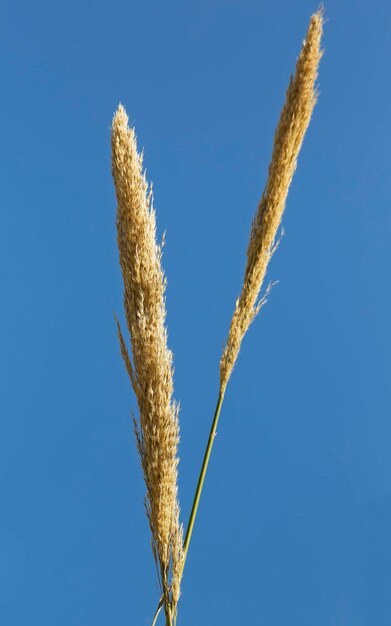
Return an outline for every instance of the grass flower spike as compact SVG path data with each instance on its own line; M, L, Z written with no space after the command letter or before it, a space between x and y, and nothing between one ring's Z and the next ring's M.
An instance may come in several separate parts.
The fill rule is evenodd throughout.
M216 433L227 384L238 356L242 340L251 323L265 301L265 296L258 298L270 259L276 247L275 240L281 221L289 188L297 163L297 159L317 98L315 82L322 53L320 47L323 25L323 15L321 9L311 17L307 35L297 62L295 74L290 81L280 119L275 133L273 150L268 179L253 223L247 253L247 262L241 294L237 301L230 327L227 341L220 363L220 385L217 402L199 476L184 542L184 560L186 559Z
M320 10L311 17L307 35L297 62L295 74L291 79L286 95L286 99L275 134L273 151L269 171L269 176L254 219L247 252L247 262L241 294L237 301L230 328L227 343L220 362L220 371L221 387L225 388L237 359L243 337L265 300L259 297L260 290L265 277L269 261L274 251L277 232L280 225L290 184L296 168L298 155L317 99L315 83L317 78L319 62L322 55L320 47L323 24L323 16Z
M112 126L112 168L117 200L117 239L124 286L124 308L132 349L132 360L129 355L119 324L118 329L121 351L138 403L140 418L139 425L134 421L138 447L147 490L146 508L152 535L152 546L162 590L163 603L168 624L175 620L176 606L179 596L179 574L182 558L182 530L179 520L179 509L177 491L177 449L179 440L178 407L173 398L173 375L172 354L167 345L165 294L166 281L161 264L162 251L156 240L156 225L152 193L145 176L142 155L138 151L134 129L128 127L128 117L121 104L114 116Z

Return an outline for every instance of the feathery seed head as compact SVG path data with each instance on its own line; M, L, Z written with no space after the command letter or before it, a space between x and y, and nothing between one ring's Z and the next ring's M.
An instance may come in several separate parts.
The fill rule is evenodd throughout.
M146 508L152 535L152 547L158 567L166 607L173 605L173 598L179 598L178 561L182 560L182 546L178 546L178 537L183 532L179 520L179 509L177 493L177 451L179 439L178 407L173 398L173 375L172 354L167 345L165 294L166 281L161 264L161 248L156 241L156 225L152 194L144 173L142 154L138 152L134 129L128 127L128 117L123 106L119 106L113 118L111 140L112 146L112 169L117 199L117 239L124 286L124 309L132 350L132 360L129 355L120 327L117 321L121 352L138 402L140 418L139 426L135 423L138 448L147 489Z
M238 355L243 337L265 300L259 300L259 294L267 269L268 264L275 248L275 240L281 221L290 184L296 168L298 155L317 99L315 83L317 77L319 63L322 53L320 46L323 24L323 14L320 10L311 17L309 27L296 66L295 74L291 79L286 95L286 99L274 137L274 144L268 179L253 222L247 253L247 262L241 294L237 301L230 327L228 338L220 363L220 388L225 389Z

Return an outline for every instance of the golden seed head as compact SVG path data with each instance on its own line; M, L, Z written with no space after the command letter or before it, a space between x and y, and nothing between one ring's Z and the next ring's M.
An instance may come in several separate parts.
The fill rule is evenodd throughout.
M112 168L117 200L117 239L124 286L124 308L132 349L132 360L127 351L126 344L118 324L121 351L137 399L140 417L139 426L135 423L138 447L147 490L146 505L152 536L152 545L166 603L170 602L171 587L176 588L175 597L179 597L179 582L175 578L177 574L177 560L182 558L182 546L178 546L178 537L182 531L179 519L177 476L179 432L178 407L173 398L173 375L172 354L167 345L165 294L166 281L161 263L162 251L156 240L156 224L152 193L144 172L142 154L138 152L134 128L129 128L127 113L120 104L113 118L111 139L112 147Z
M223 390L229 379L238 356L242 340L250 325L266 299L259 300L259 295L269 262L275 248L275 240L282 218L289 187L296 168L298 155L317 99L316 82L319 64L322 53L320 46L323 26L323 14L320 10L311 17L309 27L296 66L295 74L291 79L286 95L286 99L275 134L273 150L268 179L253 222L247 253L247 261L241 294L237 301L230 327L227 342L220 363L220 385Z

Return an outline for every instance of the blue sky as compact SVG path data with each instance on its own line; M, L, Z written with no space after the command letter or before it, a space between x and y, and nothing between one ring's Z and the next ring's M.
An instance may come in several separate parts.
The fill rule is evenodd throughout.
M265 181L274 131L288 81L316 3L260 0L53 2L3 2L0 27L2 85L1 232L2 328L0 454L0 618L5 626L149 626L158 595L143 503L144 488L128 415L136 404L119 355L113 312L122 313L122 288L115 241L115 202L110 170L109 128L114 109L121 100L137 130L148 173L154 184L159 236L167 230L164 263L168 279L167 305L170 347L174 350L176 397L181 402L180 490L183 518L186 522L217 393L219 357L241 282L251 221ZM284 218L285 236L270 266L269 279L280 281L245 340L227 395L187 564L178 625L228 626L240 623L312 626L388 626L391 622L391 426L390 415L391 317L390 115L391 12L388 1L326 1L325 53L320 72L320 99L303 147Z

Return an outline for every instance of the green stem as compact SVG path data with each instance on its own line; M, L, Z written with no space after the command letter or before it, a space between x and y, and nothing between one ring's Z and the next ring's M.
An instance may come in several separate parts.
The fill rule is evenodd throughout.
M181 575L182 576L188 552L198 508L206 474L218 424L220 413L224 398L225 388L220 388L219 395L213 419L200 473L194 498L185 537L183 550L184 554Z
M216 433L225 392L225 387L220 387L218 399L204 456L194 497L191 511L184 541L183 552L184 553L182 567L180 576L182 577L194 526L195 520L197 515L199 503L210 458ZM159 613L163 605L163 595L160 599L159 603L152 626L155 626ZM170 616L166 616L166 626L171 626Z

